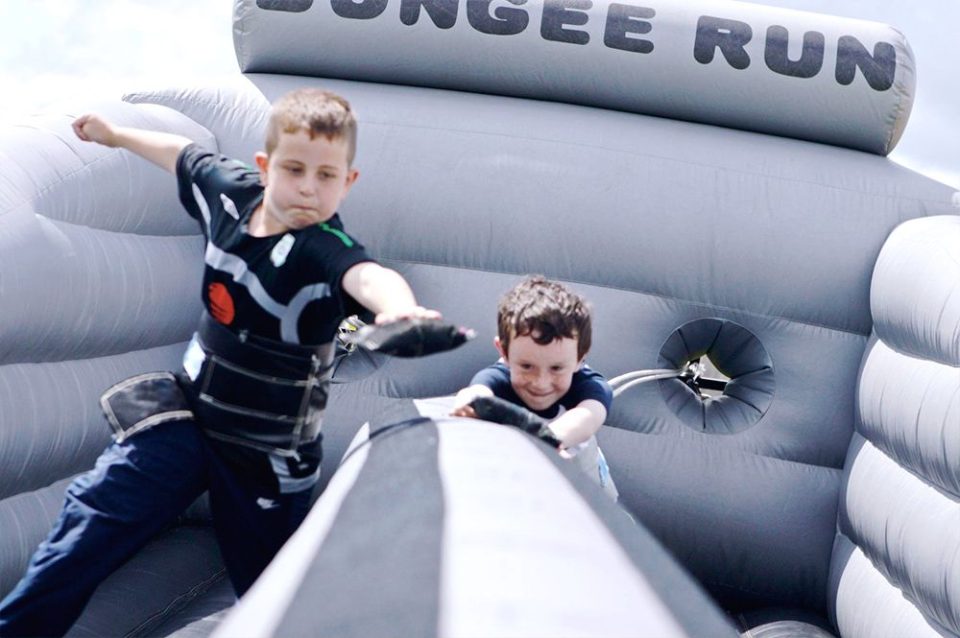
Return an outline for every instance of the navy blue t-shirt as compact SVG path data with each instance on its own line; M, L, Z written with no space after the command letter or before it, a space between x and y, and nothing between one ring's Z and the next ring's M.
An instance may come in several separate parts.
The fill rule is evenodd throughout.
M567 411L585 400L592 399L600 402L609 413L613 397L612 391L604 376L585 365L573 374L570 389L560 400L545 410L540 411L530 410L537 415L547 419L557 418L561 406ZM483 385L491 389L495 396L520 406L530 409L516 393L511 384L511 375L508 367L502 360L478 372L471 381L470 385Z

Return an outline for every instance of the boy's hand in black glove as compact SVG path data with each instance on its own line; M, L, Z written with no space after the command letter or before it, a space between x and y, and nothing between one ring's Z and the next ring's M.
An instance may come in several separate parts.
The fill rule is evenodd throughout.
M375 325L365 325L348 338L355 344L368 350L403 358L418 357L454 349L474 337L475 332L470 329L449 324L436 319L408 318Z
M517 427L557 448L561 447L560 442L550 429L548 421L523 407L516 405L498 397L488 396L482 396L473 399L469 405L480 419L511 426Z

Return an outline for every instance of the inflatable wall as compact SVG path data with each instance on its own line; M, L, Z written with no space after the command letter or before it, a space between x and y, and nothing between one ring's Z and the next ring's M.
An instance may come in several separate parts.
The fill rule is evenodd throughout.
M429 0L237 0L234 15L235 46L243 75L229 85L136 92L120 103L85 105L123 123L174 131L248 162L260 148L269 102L293 87L322 86L347 96L359 114L358 181L341 211L345 224L381 261L405 274L424 305L441 308L449 321L477 328L479 337L456 351L410 361L356 352L338 365L325 427L324 493L302 529L235 611L202 502L102 586L73 631L86 634L209 635L224 616L221 633L391 635L397 626L425 635L648 635L714 635L762 626L847 637L960 635L956 526L959 521L960 272L953 190L886 160L907 122L913 94L914 63L904 37L889 26L730 2L645 2ZM66 479L90 466L109 438L96 399L111 383L140 371L175 368L197 317L202 237L178 204L170 176L125 153L78 142L66 117L8 129L0 138L5 163L0 210L0 593L10 591L55 516ZM710 396L676 377L643 384L618 395L600 438L621 494L617 506L535 442L497 426L444 417L445 400L492 360L497 297L528 272L564 280L593 302L596 332L588 363L611 377L637 369L676 368L706 356L727 380L722 391ZM411 410L423 417L394 436L374 434Z

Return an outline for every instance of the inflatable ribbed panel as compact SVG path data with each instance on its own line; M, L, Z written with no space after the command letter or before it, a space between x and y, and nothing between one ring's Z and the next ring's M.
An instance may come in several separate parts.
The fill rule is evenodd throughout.
M954 367L960 367L960 217L941 217L902 225L893 232L878 258L871 286L871 304L877 334L893 347L915 356L937 360Z
M900 354L878 339L869 344L862 372L858 396L859 420L858 430L875 446L910 472L924 478L940 489L960 499L960 368L947 366L941 363Z
M122 98L127 102L147 106L153 104L170 108L199 123L216 138L215 148L230 157L252 164L254 154L262 149L263 135L267 122L270 101L247 77L239 75L215 86L199 86L136 91L125 94Z
M915 88L913 52L900 32L881 24L721 0L659 0L637 4L584 0L533 0L512 6L483 0L378 0L315 2L308 0L236 0L234 12L234 43L241 71L331 77L472 91L575 103L695 121L829 143L886 155L896 144L909 116Z
M855 437L848 463L844 497L840 520L840 531L850 538L878 568L892 584L896 586L930 618L953 631L960 631L960 536L957 532L960 521L960 498L946 495L897 464L868 441L859 442Z
M64 490L71 476L89 469L110 439L110 430L99 408L101 392L120 380L145 371L176 369L200 311L199 294L203 243L198 224L183 213L172 176L125 151L80 142L71 130L72 117L58 118L38 118L0 133L0 157L5 163L0 184L0 592L8 593L23 574L32 553L48 534L64 500ZM148 626L199 594L223 572L210 530L172 533L184 537L178 542L160 540L132 560L130 570L112 579L122 585L106 585L72 635L117 635ZM106 102L84 106L73 115L95 111L122 125L143 127L182 134L216 149L211 133L183 114L162 106ZM134 595L144 591L145 578L152 596Z
M908 598L897 587L893 586L857 546L840 534L834 549L835 562L831 575L831 615L838 630L838 635L847 638L954 638L957 634L932 622L920 612Z

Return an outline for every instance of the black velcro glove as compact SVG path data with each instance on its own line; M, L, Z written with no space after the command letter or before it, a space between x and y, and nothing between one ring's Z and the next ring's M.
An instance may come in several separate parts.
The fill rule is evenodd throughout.
M553 447L560 448L560 442L548 427L549 422L529 410L498 397L481 396L472 400L469 405L480 419L497 423L516 427L544 441Z
M380 325L365 325L348 338L355 344L369 350L392 356L405 358L418 357L454 349L472 338L475 334L473 330L448 324L436 319L415 319L403 319Z

